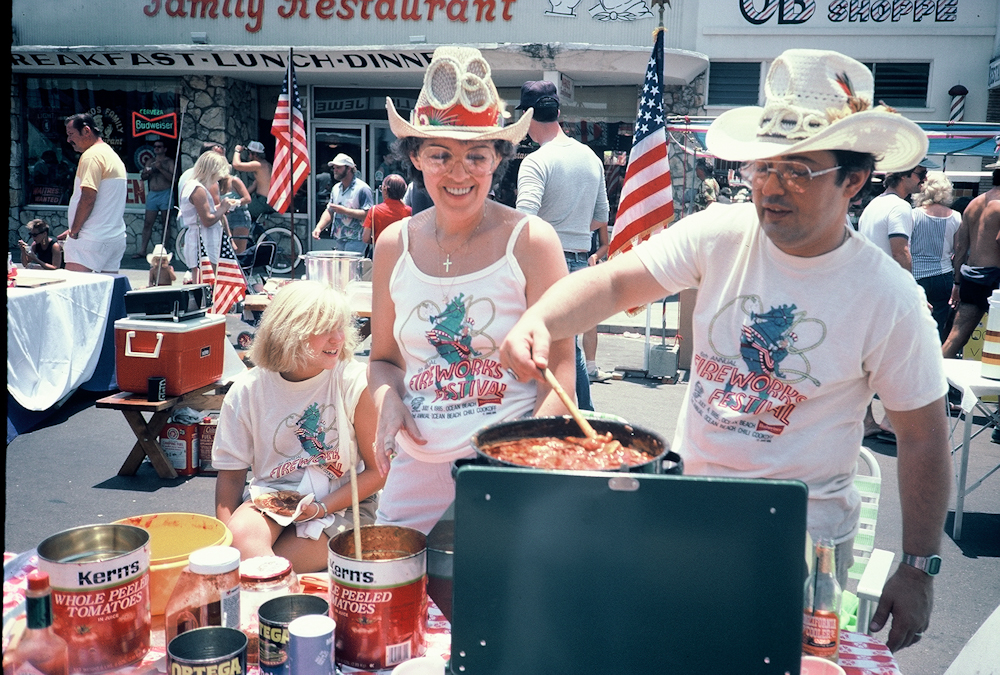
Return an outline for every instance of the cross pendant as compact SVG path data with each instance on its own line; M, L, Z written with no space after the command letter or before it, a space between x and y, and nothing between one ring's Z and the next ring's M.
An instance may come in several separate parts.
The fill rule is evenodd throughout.
M446 273L450 272L450 267L452 263L450 259L450 254L446 254L446 258L444 262L442 264L445 268L446 269Z

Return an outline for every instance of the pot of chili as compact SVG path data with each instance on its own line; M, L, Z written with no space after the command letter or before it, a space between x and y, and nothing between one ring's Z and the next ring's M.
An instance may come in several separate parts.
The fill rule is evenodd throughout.
M598 419L588 420L599 435L608 434L622 445L621 449L615 450L585 438L576 422L569 416L520 419L493 424L473 434L472 443L478 455L477 463L508 467L571 470L621 471L660 474L682 474L684 460L671 450L662 436L650 430L621 421Z

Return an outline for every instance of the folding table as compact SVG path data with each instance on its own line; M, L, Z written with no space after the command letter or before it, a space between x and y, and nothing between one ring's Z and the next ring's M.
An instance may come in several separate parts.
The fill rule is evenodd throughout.
M1000 395L1000 380L984 379L980 374L981 364L977 361L952 359L944 359L945 375L950 385L962 391L962 400L961 404L964 420L963 442L950 448L952 455L959 451L959 465L956 471L957 490L955 516L952 535L954 540L960 540L961 534L965 497L981 485L983 481L1000 468L1000 463L970 485L967 484L968 461L971 439L991 428L1000 428L1000 416L997 404L988 404L983 401L984 397ZM985 418L985 422L973 433L974 413L978 409ZM951 429L951 438L958 424L957 419Z

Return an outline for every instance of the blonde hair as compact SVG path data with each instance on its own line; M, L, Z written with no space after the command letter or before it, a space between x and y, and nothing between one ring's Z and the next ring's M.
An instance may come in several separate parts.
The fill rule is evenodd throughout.
M336 330L344 330L345 342L338 357L344 361L352 359L359 340L346 297L343 293L326 284L310 280L294 281L281 288L265 311L248 355L251 361L258 367L277 372L289 372L305 366L314 356L309 349L308 340L314 336Z
M194 168L193 178L203 185L207 188L211 183L216 182L228 176L230 172L229 163L225 156L214 152L208 152L202 154L195 163Z
M920 207L932 204L940 204L946 206L951 204L953 196L953 185L944 172L938 171L929 171L924 182L921 190L917 199L917 206Z

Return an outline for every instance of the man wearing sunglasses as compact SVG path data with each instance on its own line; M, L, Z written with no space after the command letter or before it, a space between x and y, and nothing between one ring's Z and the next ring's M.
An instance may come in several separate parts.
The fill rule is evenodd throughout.
M722 477L798 479L809 487L807 526L813 539L830 538L836 545L837 577L845 584L860 512L860 498L853 486L867 406L877 392L896 430L902 522L902 563L888 580L869 628L879 632L893 616L886 644L894 651L916 643L928 628L951 478L944 400L947 388L936 327L914 277L847 225L847 207L875 169L889 173L911 170L927 152L928 138L916 124L881 106L873 109L874 79L863 63L833 51L789 50L774 60L767 77L765 106L730 109L711 124L706 140L709 152L723 160L744 162L741 173L752 188L753 204L711 205L604 264L560 279L525 313L501 346L501 362L524 381L547 364L549 344L584 330L615 313L688 288L699 289L694 310L690 378L672 446L685 460L685 474Z

